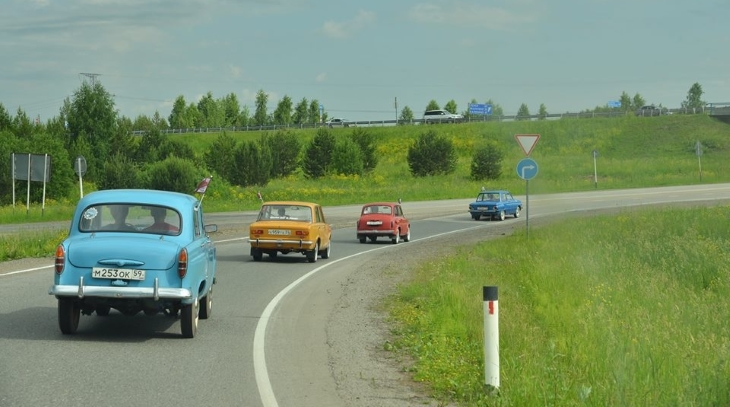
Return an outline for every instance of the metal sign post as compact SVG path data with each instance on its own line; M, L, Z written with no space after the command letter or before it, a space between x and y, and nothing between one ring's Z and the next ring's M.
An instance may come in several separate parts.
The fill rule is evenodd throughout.
M702 177L701 158L702 154L703 154L701 142L697 141L695 146L696 152L697 158L698 156L699 170L699 179L701 183L702 181Z
M597 150L593 150L592 155L593 155L594 171L594 185L597 190L597 162L596 158L598 157L598 152Z
M519 177L526 180L526 201L525 205L526 233L526 237L529 238L529 180L535 177L538 171L538 164L532 159L529 156L540 138L540 134L515 134L515 138L518 143L527 157L521 160L517 165L516 169Z
M87 170L87 164L85 158L80 155L76 159L74 165L74 170L79 178L80 192L80 198L84 198L83 187L83 177Z

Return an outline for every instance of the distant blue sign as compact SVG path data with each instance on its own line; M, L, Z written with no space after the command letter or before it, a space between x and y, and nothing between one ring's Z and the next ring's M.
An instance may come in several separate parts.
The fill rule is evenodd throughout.
M469 113L473 115L492 115L492 105L490 104L469 104Z
M621 106L621 102L619 101L609 101L608 103L608 107L615 108L620 108Z

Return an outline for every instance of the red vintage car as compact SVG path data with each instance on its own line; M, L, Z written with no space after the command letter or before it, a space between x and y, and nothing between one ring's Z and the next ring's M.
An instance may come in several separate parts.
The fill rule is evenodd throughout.
M410 223L403 213L402 207L399 203L387 202L376 202L367 204L362 207L361 214L356 226L356 233L357 237L361 243L365 243L368 238L372 242L376 241L378 237L386 237L390 239L393 244L397 244L402 239L406 242L410 241L411 237L411 228Z

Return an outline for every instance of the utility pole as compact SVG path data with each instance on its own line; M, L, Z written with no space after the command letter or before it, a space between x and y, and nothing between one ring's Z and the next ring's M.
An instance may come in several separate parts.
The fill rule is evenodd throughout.
M395 103L394 101L395 111L395 116L396 124L398 124L398 108L397 97L395 97Z
M94 87L95 86L96 78L102 74L92 73L81 73L79 74L87 77L90 78L92 87Z

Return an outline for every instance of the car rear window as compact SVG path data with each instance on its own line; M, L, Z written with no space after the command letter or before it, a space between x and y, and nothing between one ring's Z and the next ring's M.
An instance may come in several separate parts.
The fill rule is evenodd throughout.
M123 232L180 235L181 219L179 212L172 208L163 206L122 203L105 203L91 206L85 208L80 219L79 228L80 232Z

